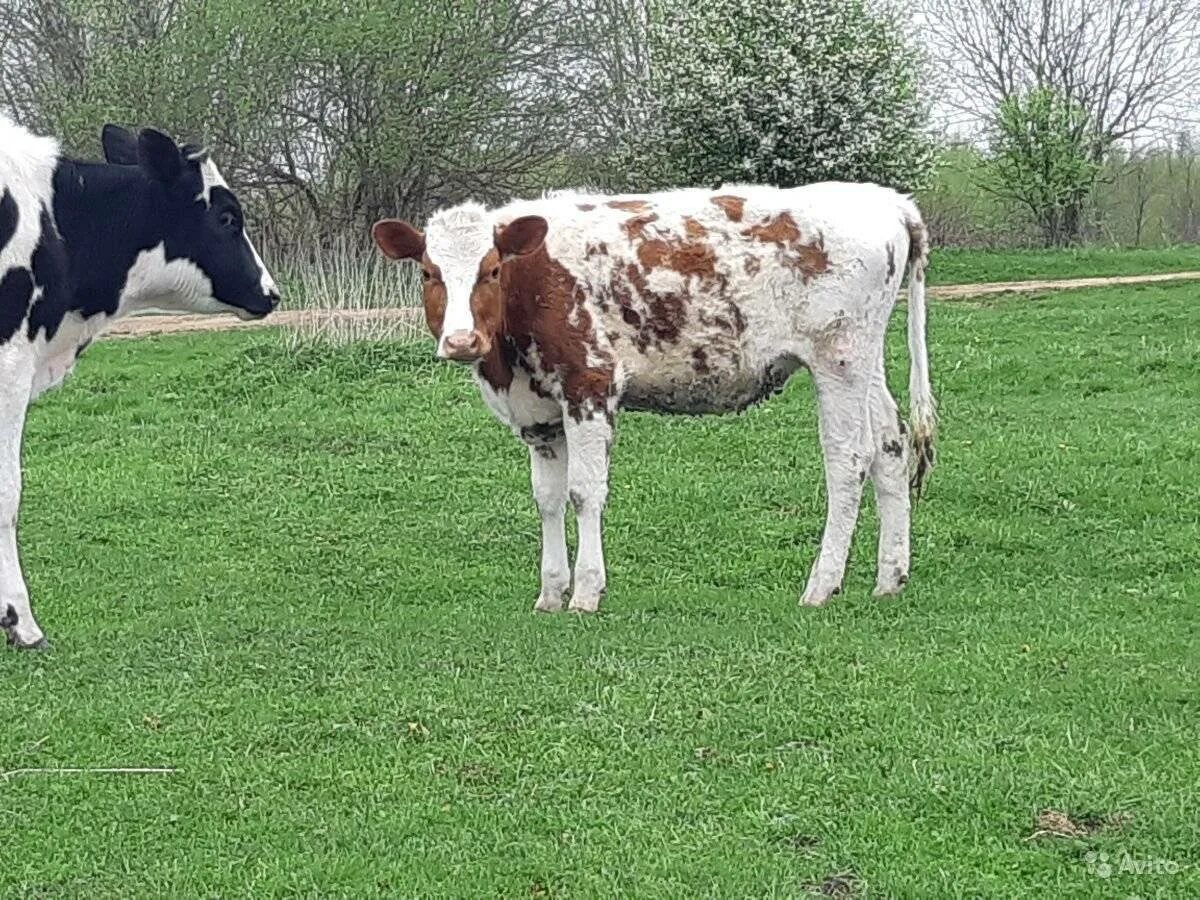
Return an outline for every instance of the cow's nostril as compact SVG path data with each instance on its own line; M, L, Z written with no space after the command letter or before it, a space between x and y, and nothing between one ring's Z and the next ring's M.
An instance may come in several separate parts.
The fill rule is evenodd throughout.
M447 335L443 341L444 352L440 354L447 358L465 361L477 358L480 345L480 339L477 332L462 330Z

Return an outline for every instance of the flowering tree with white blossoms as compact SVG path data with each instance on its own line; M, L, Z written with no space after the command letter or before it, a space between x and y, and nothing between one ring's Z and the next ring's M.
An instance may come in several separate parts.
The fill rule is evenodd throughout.
M863 0L664 0L648 33L648 69L631 120L637 124L622 140L617 156L633 187L643 189L681 185L715 185L721 182L746 181L792 186L828 179L874 181L909 190L919 185L932 168L933 144L927 128L928 110L918 92L922 59L888 11Z

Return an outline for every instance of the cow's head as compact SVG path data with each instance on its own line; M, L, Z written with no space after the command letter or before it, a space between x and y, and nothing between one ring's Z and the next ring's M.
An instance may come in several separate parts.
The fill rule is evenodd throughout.
M141 305L198 312L234 311L242 318L260 318L270 313L279 300L278 288L246 234L242 208L209 155L198 147L177 145L170 137L154 129L145 129L136 136L119 126L105 125L101 138L107 163L138 167L149 186L146 222L138 222L141 242L163 250L142 253L129 274L130 284L136 281Z
M424 306L427 324L437 342L438 357L473 363L490 353L503 326L508 267L504 263L534 253L542 246L548 230L547 220L537 216L526 216L497 227L482 207L469 204L436 214L429 222L425 234L401 220L382 220L373 227L373 236L382 253L393 259L419 261L422 269Z

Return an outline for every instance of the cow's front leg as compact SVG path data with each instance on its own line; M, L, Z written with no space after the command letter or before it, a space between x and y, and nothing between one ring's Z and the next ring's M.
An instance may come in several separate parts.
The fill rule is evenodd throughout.
M542 538L541 559L541 589L534 609L543 612L556 612L562 609L564 596L570 585L570 572L565 530L565 510L568 493L568 452L564 434L560 431L549 439L530 444L531 477L533 494L541 519Z
M607 587L602 537L602 518L607 497L609 456L613 431L611 421L604 411L597 411L576 421L569 415L564 422L568 455L567 478L570 497L576 512L578 527L578 548L570 610L578 612L595 612L598 608Z
M0 625L6 633L9 644L21 648L44 649L48 644L32 613L27 589L20 566L17 543L17 520L22 486L20 458L22 435L29 393L27 383L19 390L13 390L11 386L0 386Z

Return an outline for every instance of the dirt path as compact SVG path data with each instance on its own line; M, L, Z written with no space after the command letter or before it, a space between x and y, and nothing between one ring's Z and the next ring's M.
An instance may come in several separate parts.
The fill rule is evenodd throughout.
M249 322L222 315L147 315L122 320L105 333L111 337L132 337L206 331L225 331L252 328L297 326L327 317L335 317L343 321L358 320L404 321L419 324L421 312L413 307L381 310L282 310L265 320ZM1188 280L1200 280L1200 271L1144 275L933 286L928 291L930 298L945 300L959 300L1006 293L1026 293L1121 285L1131 285Z

